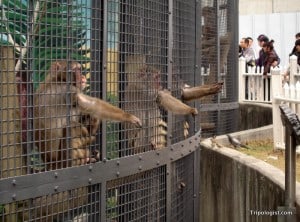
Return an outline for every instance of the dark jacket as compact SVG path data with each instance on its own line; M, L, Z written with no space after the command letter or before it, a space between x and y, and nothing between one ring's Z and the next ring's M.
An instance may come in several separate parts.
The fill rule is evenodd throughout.
M257 58L256 61L256 66L262 67L262 65L263 67L266 59L266 54L263 50L262 48L259 52L258 60ZM276 55L278 59L277 61L279 66L280 62L280 59L278 55L274 49L273 51Z
M271 51L267 53L265 53L264 68L263 76L264 75L268 75L266 74L270 72L270 70L271 66L274 61L277 61L279 65L279 58L275 51L276 50L273 50Z

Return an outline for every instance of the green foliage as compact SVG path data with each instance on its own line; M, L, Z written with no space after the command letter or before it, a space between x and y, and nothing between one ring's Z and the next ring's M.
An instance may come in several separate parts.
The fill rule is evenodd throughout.
M1 5L3 15L0 21L0 45L13 45L16 49L16 58L20 59L20 55L22 54L23 67L26 67L26 62L29 58L32 61L33 79L34 84L44 80L45 75L50 66L51 61L59 59L63 59L74 60L81 63L87 63L89 59L87 56L89 50L83 48L87 42L87 19L82 15L81 10L84 6L76 0L71 1L61 0L56 2L48 1L33 1L33 5L29 6L32 1L26 0L3 0Z
M106 205L107 214L107 218L112 219L116 218L118 215L118 207L117 209L118 200L117 189L112 189L107 192Z
M119 157L119 144L117 141L119 140L119 136L118 132L119 128L119 124L118 123L108 122L106 126L107 133L106 142L107 159L114 159ZM117 96L111 93L108 93L107 96L107 100L113 105L117 106Z

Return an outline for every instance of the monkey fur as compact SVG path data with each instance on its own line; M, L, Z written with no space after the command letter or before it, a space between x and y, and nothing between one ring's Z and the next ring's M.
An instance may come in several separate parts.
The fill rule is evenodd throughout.
M198 112L196 108L192 108L189 106L185 104L171 95L171 92L167 90L160 90L158 93L156 100L158 104L159 105L163 107L165 109L171 112L176 115L186 115L191 114L194 116L198 114Z
M35 105L34 112L35 139L37 142L37 146L40 150L44 161L47 165L47 169L55 169L65 167L72 159L72 165L77 165L89 161L90 152L89 154L88 146L95 140L95 134L99 126L100 121L105 120L127 121L141 128L141 123L140 119L100 99L82 94L82 82L81 65L76 62L61 61L52 63L44 82L41 83L35 94L34 105ZM90 131L85 125L80 122L80 116L88 115L92 122L90 125ZM68 152L67 147L68 140L66 135L68 126L70 129L70 142L71 152ZM70 104L67 104L68 92L70 96ZM71 83L68 85L68 75Z
M183 103L179 100L175 98L169 93L162 90L163 88L161 84L161 72L154 67L146 64L144 56L134 55L127 58L125 65L125 69L127 81L127 84L125 88L125 95L124 110L129 111L140 117L145 128L139 129L133 129L131 125L125 124L125 130L126 138L128 142L129 154L133 154L154 149L160 149L166 147L167 124L163 120L159 107L160 107L177 115L197 114L197 110Z
M193 87L186 86L182 88L182 100L186 102L192 101L210 95L215 94L219 92L223 86L223 82L218 82L216 83L210 84Z

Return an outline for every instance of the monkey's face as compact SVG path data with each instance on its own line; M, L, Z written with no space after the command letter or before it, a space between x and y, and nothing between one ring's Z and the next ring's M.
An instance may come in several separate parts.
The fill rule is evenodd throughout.
M77 62L69 62L65 60L60 60L62 61L57 61L52 63L50 69L50 73L53 77L51 81L55 83L66 83L71 80L72 85L73 85L78 88L84 88L86 85L86 80L85 76L82 75L81 66L82 65Z
M161 74L159 70L151 66L146 66L141 69L139 74L141 79L144 83L148 90L154 90L156 91L162 89L161 82Z

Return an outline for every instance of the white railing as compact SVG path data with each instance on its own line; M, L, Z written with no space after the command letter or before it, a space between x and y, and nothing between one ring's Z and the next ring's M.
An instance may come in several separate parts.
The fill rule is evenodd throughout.
M245 60L242 56L239 60L239 102L247 101L248 102L252 102L250 101L256 102L271 103L272 99L272 95L271 86L272 79L270 78L273 70L272 69L270 74L269 72L265 78L264 78L262 72L263 74L263 68L257 67L252 67L248 66L246 71L246 64Z
M300 68L297 63L297 56L291 56L289 66L290 73L289 78L289 82L284 83L283 79L284 70L277 68L271 69L266 78L263 78L262 71L257 67L248 67L247 73L246 70L245 59L240 57L239 62L239 102L249 102L270 103L272 104L273 122L273 127L274 147L276 148L285 149L284 128L281 119L279 105L283 103L287 104L299 117L300 115Z
M272 101L273 123L273 132L274 144L275 148L283 149L285 148L284 127L281 120L281 116L279 108L279 104L286 104L300 117L300 76L299 67L297 63L297 56L290 56L290 62L289 66L290 72L289 79L289 83L282 83L282 77L279 72L272 74L272 80L273 84L272 91L274 96Z

